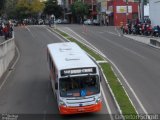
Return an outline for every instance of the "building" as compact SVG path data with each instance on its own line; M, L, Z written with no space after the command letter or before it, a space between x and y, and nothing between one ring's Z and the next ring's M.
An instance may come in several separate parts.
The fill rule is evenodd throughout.
M149 0L149 15L151 22L152 26L160 25L160 11L159 13L160 9L160 0Z
M108 15L110 24L111 25L119 26L124 25L130 21L136 21L139 17L139 2L135 2L134 0L128 0L128 2L125 1L127 0L111 0L113 1L108 1L107 6Z

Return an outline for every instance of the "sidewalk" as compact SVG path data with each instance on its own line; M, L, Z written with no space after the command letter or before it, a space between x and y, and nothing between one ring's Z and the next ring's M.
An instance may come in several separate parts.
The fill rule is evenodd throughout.
M0 44L5 41L4 36L0 36Z
M135 35L125 35L125 34L122 36L129 38L131 38L128 40L132 40L131 39L136 41L146 44L150 44L150 39L154 37L148 37Z

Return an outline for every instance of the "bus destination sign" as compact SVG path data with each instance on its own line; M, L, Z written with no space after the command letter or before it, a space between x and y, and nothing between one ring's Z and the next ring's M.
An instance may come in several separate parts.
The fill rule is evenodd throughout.
M78 74L83 74L96 73L96 68L94 67L90 68L83 68L71 69L61 70L61 76L73 75Z

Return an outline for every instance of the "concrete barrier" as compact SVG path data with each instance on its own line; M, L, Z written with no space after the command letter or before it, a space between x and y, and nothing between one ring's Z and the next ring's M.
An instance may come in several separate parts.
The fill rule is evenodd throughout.
M160 48L160 39L156 39L152 38L151 40L150 38L150 45L154 46L155 47Z
M0 79L5 71L6 72L7 69L10 63L14 57L15 55L15 46L14 33L13 36L11 39L7 40L4 42L0 44Z

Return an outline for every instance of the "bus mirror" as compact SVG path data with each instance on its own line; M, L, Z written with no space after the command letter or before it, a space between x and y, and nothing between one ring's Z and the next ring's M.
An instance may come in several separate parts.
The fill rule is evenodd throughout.
M100 77L100 83L102 80L101 75Z
M56 81L55 86L55 90L59 89L58 88L58 83Z

